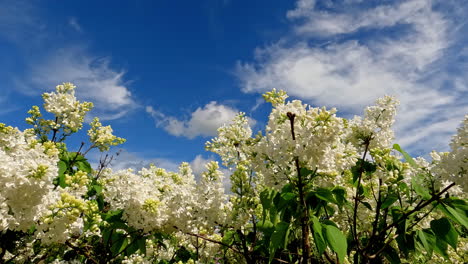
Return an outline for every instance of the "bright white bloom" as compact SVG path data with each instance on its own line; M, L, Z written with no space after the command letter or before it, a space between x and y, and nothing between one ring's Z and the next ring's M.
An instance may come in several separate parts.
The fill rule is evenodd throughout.
M176 229L191 232L198 230L202 226L208 226L212 227L214 222L223 220L224 211L220 212L226 200L222 183L222 175L214 164L208 165L208 171L204 175L200 184L196 185L194 178L188 163L182 163L179 173L170 172L152 165L148 168L144 168L136 174L131 170L124 170L113 173L109 170L105 171L101 180L104 185L104 191L105 199L110 203L112 211L122 209L124 212L123 217L130 226L147 231L156 230L170 232Z
M348 132L344 120L335 116L336 109L328 110L324 108L310 108L297 99L286 104L277 105L271 112L266 130L266 134L255 147L256 159L256 171L263 175L266 185L280 188L287 182L289 177L297 175L295 163L296 156L299 161L300 168L306 168L310 170L315 170L319 173L334 176L349 168L356 162L357 156L355 148L350 144L346 144L343 139ZM294 140L292 131L291 122L294 129Z
M200 181L197 186L196 190L197 190L195 198L197 199L196 209L200 216L198 219L198 226L201 226L203 229L208 230L212 229L216 225L221 224L226 222L227 212L229 208L229 204L227 204L227 197L224 192L223 180L224 176L222 172L219 169L218 162L212 161L205 165L206 169L203 173Z
M231 124L222 126L218 130L218 136L211 141L206 143L206 149L214 152L218 154L222 158L224 166L229 166L235 164L235 162L241 159L245 159L246 146L248 148L248 141L251 140L252 131L248 123L248 119L245 115L245 113L240 113L236 116Z
M434 163L436 164L433 168L433 173L439 176L443 180L455 183L463 188L465 195L468 191L468 115L466 115L461 125L457 130L458 133L453 137L450 144L451 150L450 152L439 153L433 152L431 154ZM454 190L450 192L455 195Z
M45 110L55 115L56 119L55 123L56 125L55 129L63 128L65 133L72 133L77 131L82 128L82 124L84 120L84 117L88 111L90 111L93 106L93 104L89 102L80 103L75 96L75 86L71 83L65 83L56 87L56 92L44 93L42 96L44 100L44 106Z
M35 223L38 221L45 212L48 205L54 202L52 190L53 190L53 181L58 175L58 170L57 166L58 158L58 152L53 143L47 143L41 144L29 133L22 132L17 129L0 124L0 231L6 229L26 231Z
M83 234L84 223L84 219L86 219L90 225L90 232L96 235L100 235L99 225L101 219L97 202L92 200L85 200L81 197L77 197L67 192L66 190L60 189L60 193L58 192L54 193L59 197L57 202L49 206L48 209L47 215L41 219L42 221L37 227L36 238L41 240L42 244L64 243L73 236L77 237Z
M365 111L365 115L364 119L357 116L349 122L352 129L352 134L350 134L349 141L353 143L356 147L362 151L367 142L370 142L369 149L376 148L382 148L380 149L388 148L394 139L394 133L391 128L395 120L396 111L399 103L394 97L386 96L376 100L376 105L367 107Z
M124 264L149 264L154 263L151 261L146 259L144 255L138 254L132 254L132 255L128 257L127 256L123 259L121 263Z

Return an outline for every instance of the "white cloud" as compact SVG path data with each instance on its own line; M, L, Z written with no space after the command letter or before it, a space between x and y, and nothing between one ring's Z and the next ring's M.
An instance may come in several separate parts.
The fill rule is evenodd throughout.
M81 26L78 22L76 17L73 17L69 18L68 22L71 27L78 32L83 32L83 30Z
M400 112L396 126L398 141L411 148L427 151L434 145L440 146L442 140L447 144L449 131L455 132L456 127L467 111L467 104L462 100L467 93L465 73L456 75L449 71L451 50L457 40L456 34L452 31L454 23L449 15L443 13L433 7L432 1L418 0L396 2L366 9L351 4L338 6L330 5L327 10L318 9L314 1L302 0L297 2L295 9L288 12L287 16L293 23L293 34L268 47L257 50L255 63L238 63L237 72L244 92L263 92L274 88L286 90L289 94L303 99L316 105L334 106L349 113L360 114L364 106L371 104L378 97L388 94L397 96L401 101ZM443 124L434 129L430 122ZM318 39L321 43L326 40L324 45L316 44ZM432 138L438 142L427 141ZM291 46L287 43L297 42Z
M113 159L109 167L115 170L129 169L128 168L138 171L145 167L149 167L150 164L154 164L156 166L160 168L166 169L168 171L178 171L179 164L181 163L170 159L162 158L145 158L141 153L133 152L129 151L125 149L121 149L120 151L113 155ZM100 153L95 152L90 154L91 159L96 167L99 162L100 156L99 158Z
M121 117L137 106L127 85L123 79L124 72L115 70L109 65L110 59L106 58L97 58L91 55L85 50L81 48L66 48L55 52L45 57L44 60L31 61L30 70L25 82L18 81L23 92L37 94L38 91L31 87L40 87L40 91L49 91L54 90L55 86L64 82L73 82L77 87L76 94L78 98L91 101L95 106L94 114L105 120L116 119Z
M199 176L200 175L206 170L205 166L208 162L213 161L213 158L205 158L201 155L197 155L190 163L190 165L194 174L195 175Z
M190 163L194 176L195 175L196 179L200 179L201 174L205 171L206 171L205 165L209 162L214 160L215 159L211 156L205 159L202 155L197 155ZM231 190L231 185L230 178L231 172L230 170L223 167L218 168L223 174L224 175L223 184L224 188L227 193L231 193L230 188Z
M95 105L95 109L90 114L99 116L103 119L116 119L121 117L137 106L124 79L124 71L115 69L110 66L110 58L102 58L90 53L85 42L76 38L76 31L81 32L82 28L74 16L57 24L51 25L45 18L46 12L33 2L29 1L17 0L19 1L1 1L0 6L0 38L12 42L18 49L19 54L24 56L17 60L29 68L20 76L12 76L19 91L35 97L40 93L54 90L56 85L66 82L73 82L78 88L76 95L81 99L92 101Z
M180 120L171 116L167 116L150 106L146 106L146 112L150 114L155 121L157 127L161 127L172 135L186 137L190 139L200 136L213 136L217 135L217 129L225 124L229 124L240 111L225 105L219 104L213 101L202 107L200 107L193 111L189 120ZM255 125L255 120L250 119L250 124Z
M47 28L46 24L36 15L38 8L30 1L14 0L12 1L4 1L0 2L0 35L8 40L19 44L34 45L43 40L47 35L45 31Z

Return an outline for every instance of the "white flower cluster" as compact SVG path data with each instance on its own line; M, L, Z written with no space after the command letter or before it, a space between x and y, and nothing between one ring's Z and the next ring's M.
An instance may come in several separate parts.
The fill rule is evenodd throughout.
M104 193L106 201L110 203L111 210L123 210L123 217L130 226L147 231L155 231L170 232L177 229L189 232L195 232L203 227L209 226L218 221L223 221L223 208L226 201L222 184L222 175L215 163L207 164L208 171L204 173L200 184L196 184L194 177L188 164L184 162L180 167L179 173L167 171L152 165L148 168L144 168L136 174L131 169L112 172L109 168L102 176L101 181L104 186Z
M363 151L364 146L370 142L369 149L378 148L388 148L394 139L394 133L392 129L392 126L395 120L396 113L399 102L394 97L386 96L376 100L376 105L374 106L367 107L365 111L365 115L364 119L356 115L353 120L350 121L350 126L352 130L349 139L360 151Z
M58 151L53 143L49 142L41 144L31 135L30 131L22 132L17 129L0 124L0 231L8 229L13 230L26 231L42 217L47 210L48 205L56 201L53 192L53 180L58 174L57 161L58 163Z
M344 141L347 132L347 128L344 119L336 117L336 109L315 108L309 107L298 100L294 100L285 104L278 104L271 112L266 130L266 134L255 147L256 157L256 171L263 175L266 185L279 188L287 182L289 177L296 174L295 158L299 160L300 167L315 170L319 173L336 176L355 163L357 156L356 150L353 145Z
M55 125L55 129L63 128L65 133L73 133L81 129L85 114L90 111L93 106L93 104L89 102L80 103L75 96L75 86L71 83L65 83L56 87L56 92L44 93L42 96L44 100L44 106L45 110L55 115L56 116Z
M245 148L248 146L248 142L251 138L252 134L252 131L249 125L248 120L244 113L239 113L234 119L231 124L222 126L223 127L218 128L218 136L211 141L206 143L206 149L213 152L217 153L221 158L225 166L229 166L235 164L236 161L246 159L245 154L247 152Z
M434 173L440 175L441 179L449 182L453 182L462 187L465 194L468 192L468 115L466 115L461 125L457 130L457 134L452 139L451 144L450 142L451 151L439 153L433 152L431 154L434 163L436 164L433 169Z

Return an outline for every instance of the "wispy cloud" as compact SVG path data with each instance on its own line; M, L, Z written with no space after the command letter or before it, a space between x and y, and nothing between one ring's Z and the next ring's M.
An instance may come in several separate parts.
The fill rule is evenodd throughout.
M47 25L37 14L39 11L37 7L30 1L25 1L19 0L15 1L11 0L0 1L0 36L8 40L17 43L26 43L29 45L34 45L43 40L46 35Z
M397 140L414 151L428 151L434 146L448 145L449 133L455 133L455 128L468 110L468 106L462 98L467 98L466 79L463 74L451 71L450 67L455 62L466 67L460 58L454 58L453 54L461 54L456 49L461 28L455 26L459 22L452 13L447 14L432 1L420 0L384 2L377 6L366 7L361 3L355 2L335 4L329 2L326 9L320 8L315 1L301 0L296 3L296 8L286 13L292 24L291 35L270 46L257 49L255 63L238 63L237 71L244 92L262 92L274 87L285 90L290 94L316 105L332 105L349 113L360 114L364 106L370 104L378 97L388 94L397 96L401 101L400 113L396 124ZM452 5L456 2L444 2L439 5ZM455 5L464 8L460 3Z
M120 118L138 106L129 89L129 82L124 79L125 70L118 70L110 65L111 58L93 54L88 47L90 42L77 36L76 31L82 32L82 28L75 17L70 18L62 24L51 26L40 8L31 1L8 1L0 2L0 37L15 45L19 53L23 55L23 59L26 70L13 76L17 91L34 96L46 91L54 90L55 86L64 82L73 82L78 86L77 95L80 99L91 101L95 103L95 110L91 113L107 120ZM70 40L66 36L74 36Z
M76 17L70 17L68 21L69 25L75 30L80 33L84 31L83 30Z
M176 117L168 116L150 106L146 106L146 112L152 116L155 121L157 127L161 127L170 134L176 136L182 136L191 139L200 136L213 136L217 135L217 129L223 125L230 123L239 112L238 110L228 106L220 104L214 101L213 101L203 107L199 107L195 111L191 113L190 119L186 120L180 120ZM250 124L255 125L255 120L250 119Z
M95 105L95 115L99 115L103 119L116 119L121 117L138 106L134 100L130 91L123 79L124 71L118 71L111 68L109 64L110 58L99 58L91 56L85 49L79 48L64 48L53 53L45 57L43 61L39 60L31 62L29 72L25 78L26 82L18 80L19 86L23 92L37 94L36 88L40 86L40 90L52 90L58 84L65 82L73 82L77 87L77 96L82 99L92 101Z

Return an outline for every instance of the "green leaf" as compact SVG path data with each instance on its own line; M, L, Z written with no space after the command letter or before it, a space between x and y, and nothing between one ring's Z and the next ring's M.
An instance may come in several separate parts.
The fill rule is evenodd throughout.
M68 160L71 161L79 162L80 161L86 161L86 158L80 154L76 152L68 152Z
M109 211L105 214L104 219L105 220L108 222L111 222L120 221L123 214L123 210L117 210L113 211Z
M296 194L295 194L291 192L284 192L286 193L281 193L281 199L279 199L279 201L277 205L276 205L278 210L280 211L289 204L291 203L289 202L293 202L295 203Z
M286 247L285 246L286 236L288 233L289 225L290 224L285 222L281 222L276 225L275 230L271 237L270 244L270 258L275 253L277 249Z
M346 238L340 230L334 226L330 225L325 225L324 227L325 231L324 235L327 242L330 247L333 251L337 253L340 263L343 263L347 250L347 243Z
M66 172L68 168L67 163L62 160L60 160L57 165L58 165L58 170L59 168L58 174L59 172L58 181L58 185L63 188L67 187L66 186L65 179L65 172Z
M271 194L273 191L268 190L270 189L266 189L260 193L260 199L262 206L263 209L262 216L263 221L265 221L267 212L270 208L271 204Z
M319 199L336 204L338 203L334 197L332 191L328 190L330 189L322 188L317 188L314 192L314 193Z
M310 170L306 168L301 168L300 170L301 176L305 178L309 176L310 176L314 177L316 172L315 170Z
M322 234L323 232L322 224L321 224L316 216L312 216L312 229L314 241L318 251L319 255L322 255L325 250L327 246L327 245L324 238Z
M447 252L448 246L448 245L445 241L438 239L436 239L435 244L434 250L439 254L445 258L445 259L449 259L449 256Z
M144 237L140 237L142 238L137 239L136 244L137 242L138 248L143 255L147 254L146 253L146 238Z
M231 245L235 239L235 237L236 231L231 230L226 232L225 232L223 237L222 240L223 243L229 245Z
M78 161L80 162L76 162L76 164L75 164L78 169L85 172L90 173L92 172L92 169L90 164L86 161Z
M346 190L344 189L339 187L335 187L332 191L335 196L335 200L336 200L338 205L343 205L346 201Z
M370 203L366 202L361 202L361 204L362 204L368 209L372 211L372 205L371 207Z
M396 249L388 245L382 253L387 259L391 264L400 264L401 262L398 253Z
M111 252L113 256L116 256L126 247L128 243L128 239L125 234L120 233L116 233L115 230L111 237L112 246L111 247Z
M430 199L431 197L429 190L425 187L420 184L418 179L416 178L412 178L411 180L413 189L414 189L417 194L419 195L424 199Z
M401 148L398 144L394 144L393 147L394 150L396 150L402 154L405 159L412 167L417 168L418 166L413 159L408 153L401 149Z
M398 196L395 194L391 194L387 195L387 196L383 202L381 206L381 209L385 209L392 205L394 202L398 200Z
M431 228L438 239L440 239L449 244L452 248L456 249L457 245L458 234L452 225L450 221L446 218L441 218L437 220L432 220L430 223Z
M426 237L426 233L422 230L416 230L416 233L417 237L421 243L423 247L430 256L432 253L432 247L429 243L427 238Z
M453 208L449 206L446 207L446 208L453 216L457 221L459 223L466 227L468 230L468 219L466 211L462 211L457 208Z
M96 192L96 194L100 194L102 191L103 187L99 185L93 185L92 187Z
M275 228L272 222L268 220L264 220L266 221L259 221L257 224L257 226L258 230L259 230L269 237L274 232Z

